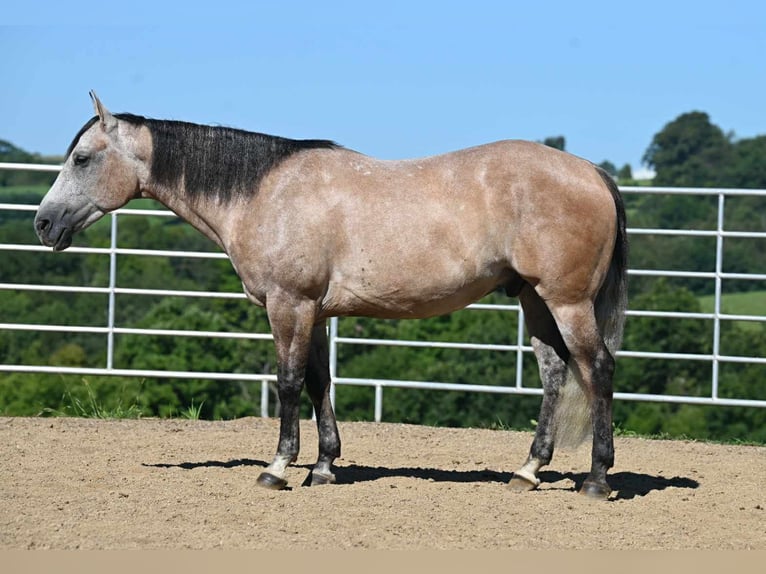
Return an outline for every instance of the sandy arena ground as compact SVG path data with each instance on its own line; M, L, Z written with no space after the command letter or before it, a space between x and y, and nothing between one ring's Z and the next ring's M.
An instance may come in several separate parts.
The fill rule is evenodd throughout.
M543 470L540 490L520 494L505 488L513 470L525 459L532 437L530 433L473 429L445 429L395 424L340 423L344 454L335 467L339 484L311 488L301 486L316 456L316 432L312 421L302 421L302 452L296 465L288 470L289 489L277 492L255 487L255 479L276 450L278 420L253 418L231 421L46 419L42 418L0 418L0 549L52 548L129 549L343 549L347 548L440 549L766 549L766 448L624 438L616 439L616 465L609 478L614 492L608 502L592 502L575 493L589 466L589 448L557 453L551 466Z

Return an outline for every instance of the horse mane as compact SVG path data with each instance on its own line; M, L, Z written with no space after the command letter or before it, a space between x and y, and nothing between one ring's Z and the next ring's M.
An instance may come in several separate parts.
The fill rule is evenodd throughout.
M342 147L330 140L314 139L298 140L221 126L212 126L172 120L158 120L127 113L117 113L114 117L135 125L147 126L151 134L153 148L150 176L154 183L170 187L178 187L182 185L187 196L193 200L200 197L213 197L226 204L236 197L255 193L263 177L280 163L294 154L307 149L337 149ZM99 118L93 117L81 129L75 137L67 152L68 158L79 139Z

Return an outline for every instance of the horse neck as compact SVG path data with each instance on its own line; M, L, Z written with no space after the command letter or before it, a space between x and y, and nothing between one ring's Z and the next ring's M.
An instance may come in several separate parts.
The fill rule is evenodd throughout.
M190 198L183 189L170 189L159 186L153 186L142 190L142 197L149 197L158 201L194 227L225 250L226 241L223 231L227 229L226 223L228 210L218 205L218 200L214 198L208 198L202 197Z

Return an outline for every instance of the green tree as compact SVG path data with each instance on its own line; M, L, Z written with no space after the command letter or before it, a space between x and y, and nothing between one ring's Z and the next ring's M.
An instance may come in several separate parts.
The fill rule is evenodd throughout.
M633 174L632 169L630 164L626 163L618 170L617 175L618 181L623 182L633 182Z
M766 189L766 135L740 140L734 144L731 160L727 170L725 170L727 186L742 188Z
M710 367L704 362L692 361L625 358L620 361L614 387L619 391L657 394L670 393L694 396L701 396L709 393ZM711 352L712 322L708 320L690 319L672 319L649 317L628 317L622 349L638 351L693 354L706 354ZM686 288L674 286L664 278L655 281L650 291L637 295L631 302L631 308L649 311L668 311L700 313L700 303L693 293Z
M547 146L557 149L561 151L565 151L565 137L562 135L558 136L553 136L545 138L542 143Z
M122 368L216 372L269 373L273 364L273 344L269 341L247 341L222 338L151 336L146 335L136 336L120 336L115 355L115 364ZM260 383L232 382L205 379L183 380L147 378L144 382L141 399L145 412L163 416L167 416L191 404L192 399L197 404L204 402L201 415L205 418L229 418L256 414L254 396L258 396ZM135 326L149 328L227 332L237 331L252 332L268 332L265 317L254 313L237 324L231 324L222 308L205 308L199 303L189 303L179 298L163 298Z
M696 111L683 114L663 127L654 137L643 158L644 163L656 171L654 184L660 186L674 186L705 187L721 185L732 153L731 139L717 126L712 124L707 113Z
M0 187L24 185L50 185L55 179L56 173L47 172L0 170ZM59 163L61 158L46 158L39 155L30 153L20 148L5 140L0 139L0 162L19 163Z
M617 177L617 168L612 162L608 160L603 160L599 165L601 168L613 177Z

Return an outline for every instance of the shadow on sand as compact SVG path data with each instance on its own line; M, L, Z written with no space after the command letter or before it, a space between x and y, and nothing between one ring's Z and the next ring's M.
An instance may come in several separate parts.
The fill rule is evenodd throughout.
M676 476L671 478L661 476L630 472L618 472L607 475L607 480L613 491L610 500L625 500L643 496L655 491L660 491L670 488L696 489L700 486L699 482L689 478ZM587 473L561 473L554 471L542 471L539 476L542 482L556 482L567 479L572 481L576 484L571 490L578 490L587 477Z
M430 468L400 467L398 468L352 465L334 467L338 484L352 484L390 478L412 478L437 482L472 483L481 482L508 483L513 473L492 471L488 469L471 471L445 470ZM699 487L698 481L684 477L667 477L631 472L619 472L607 475L609 483L615 493L610 500L625 500L647 495L651 492L674 488L695 489ZM162 469L177 468L188 470L203 468L268 467L268 462L255 459L234 459L227 461L216 461L142 464L142 466ZM566 490L579 490L587 475L586 473L563 473L548 470L540 472L539 476L543 485L568 480L574 483L574 487L567 487ZM311 465L296 465L309 471L309 475L303 484L309 484Z

